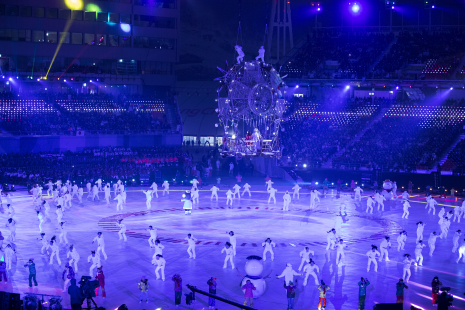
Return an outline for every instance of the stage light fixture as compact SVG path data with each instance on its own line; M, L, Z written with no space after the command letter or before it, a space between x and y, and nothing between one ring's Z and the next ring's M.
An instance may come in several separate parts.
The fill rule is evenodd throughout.
M127 33L131 31L131 26L128 24L120 24L120 26L121 30ZM122 62L122 60L119 61Z
M65 4L69 9L76 10L81 10L83 8L83 4L82 0L65 0Z
M351 8L352 12L357 13L359 12L360 8L360 6L356 3L354 3Z

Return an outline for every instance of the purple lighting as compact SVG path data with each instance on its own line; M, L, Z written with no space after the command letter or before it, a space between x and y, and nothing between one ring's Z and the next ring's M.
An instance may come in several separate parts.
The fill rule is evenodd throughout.
M392 6L391 9L394 10L394 6Z
M354 3L351 8L352 12L357 13L359 12L360 8L360 6L356 3Z
M121 30L127 33L131 31L131 26L128 24L120 24L120 26Z
M295 88L299 88L299 85L296 85Z
M321 11L321 8L317 8L317 11Z
M432 9L436 8L435 7L435 5L432 5Z

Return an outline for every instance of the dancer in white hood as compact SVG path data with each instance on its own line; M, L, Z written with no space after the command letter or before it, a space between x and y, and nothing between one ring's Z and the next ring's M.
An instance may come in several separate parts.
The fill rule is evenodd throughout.
M143 189L143 192L146 196L146 204L147 210L150 210L151 208L152 192L150 190L144 191Z
M230 232L226 232L229 236L229 242L231 245L233 250L233 254L235 257L236 253L236 248L237 242L235 233L232 231L228 231Z
M435 246L436 240L439 236L435 231L430 233L430 236L428 240L428 247L430 248L429 255L431 258L435 249Z
M299 273L302 269L302 266L303 268L305 262L308 263L310 263L311 259L310 260L310 255L314 255L314 251L310 250L309 247L305 247L299 254L301 259L301 263L298 269Z
M390 261L389 258L388 253L388 249L392 248L391 247L390 237L388 236L386 236L382 241L380 245L381 254L379 258L380 263L384 257L386 261Z
M154 229L153 226L149 226L148 230L150 234L150 238L148 240L149 244L151 248L155 247L155 242L157 239L157 229Z
M268 201L269 204L271 200L272 198L273 200L275 205L276 203L276 199L275 195L277 191L275 188L271 188L268 190L267 191L270 195Z
M310 275L314 278L315 284L315 285L319 285L318 276L319 272L319 268L311 258L309 262L304 268L303 271L305 275L305 277L303 285L306 286L307 284L308 279Z
M327 250L331 249L332 250L335 248L337 239L336 235L336 231L334 228L327 232L327 245L326 250Z
M459 240L461 236L462 235L461 230L457 230L454 235L453 238L453 244L452 253L455 253L457 250L459 246Z
M74 271L77 272L78 272L78 263L80 259L80 256L74 246L75 245L70 245L69 250L67 253L67 258L71 260L69 260L69 265L72 266L74 265Z
M380 257L380 254L378 250L377 251L377 246L373 245L372 244L372 249L366 253L366 254L368 258L367 272L371 271L370 270L370 267L373 262L374 265L374 269L376 273L377 271L378 266L377 262L377 258Z
M225 204L229 205L229 202L232 207L233 202L233 192L230 190L229 189L226 193L227 199L227 203Z
M239 200L241 197L240 193L240 189L241 187L237 184L236 183L233 187L234 191L233 193L233 197L236 198L236 193L237 195Z
M299 191L301 188L297 183L292 189L294 190L293 195L294 196L291 198L295 199L296 195L298 200L299 198Z
M196 259L196 255L195 248L197 239L192 236L193 235L189 233L185 239L188 243L188 247L187 251L189 255L189 259L190 258Z
M409 201L407 200L406 199L403 203L403 213L402 218L408 219L409 214L409 210L407 210L411 207Z
M336 261L338 266L340 267L345 266L345 249L349 247L347 245L343 243L343 239L339 239L339 243L335 246L337 246L337 250Z
M354 190L355 196L354 198L356 202L358 200L360 203L361 199L361 193L363 193L363 189L360 188L360 186L357 186Z
M370 214L373 214L373 206L375 203L372 196L369 196L367 202L367 206L366 213L369 213L370 210Z
M294 284L294 276L300 276L301 274L292 269L292 264L288 263L287 262L286 267L281 274L282 275L277 275L277 278L280 278L284 277L287 285L290 283L288 282L293 282Z
M243 191L242 196L244 196L246 192L248 193L249 197L251 197L251 193L250 190L251 186L247 183L245 183L243 187L244 190Z
M420 241L418 240L422 240L424 239L423 234L424 228L426 224L425 224L421 221L416 223L417 227L417 237L416 242Z
M169 185L168 181L164 181L162 185L163 189L164 187L163 193L163 197L165 194L165 192L168 196L169 194Z
M223 268L226 268L228 260L230 261L232 269L234 269L235 268L233 260L233 256L234 256L232 245L228 242L227 241L224 247L221 252L222 253L226 253L226 256L224 262Z
M123 219L119 219L117 222L117 226L118 225L120 229L118 233L119 236L119 240L122 240L127 241L126 230L126 225L122 223Z
M110 186L108 183L104 188L104 196L107 203L108 206L110 204L111 190Z
M101 251L103 255L105 260L107 260L107 255L105 251L105 245L104 238L102 232L98 232L96 237L93 239L92 244L95 242L97 242L98 246L97 251L97 253L99 256Z
M157 199L158 197L158 184L157 186L156 182L153 182L151 186L150 187L152 193L151 194L153 199L153 197L154 193Z
M273 247L276 247L276 244L269 238L268 238L262 243L262 247L264 247L263 256L263 261L266 261L266 253L269 252L271 253L271 258L272 262L274 260L274 256Z
M216 200L217 202L218 200L218 196L217 192L219 191L219 188L215 186L214 186L209 190L213 193L211 195L211 199L212 201L215 196Z
M123 198L121 194L117 194L117 196L112 200L117 200L117 204L116 209L117 211L121 210L122 212L123 208Z
M291 201L291 197L288 191L286 191L283 197L284 201L283 207L283 211L289 211L289 205Z

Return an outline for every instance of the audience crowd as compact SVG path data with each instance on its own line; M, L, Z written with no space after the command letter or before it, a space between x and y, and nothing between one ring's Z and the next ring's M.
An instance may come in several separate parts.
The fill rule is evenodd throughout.
M282 144L282 165L300 165L304 163L310 166L320 166L331 158L331 156L347 145L359 132L371 122L384 101L380 100L373 105L370 100L362 98L355 98L347 101L339 111L334 112L334 107L326 106L322 101L314 100L308 104L312 107L309 113L305 113L306 107L304 103L300 102L299 107L295 114L287 119L289 120L283 124L284 131L280 132L280 140ZM298 113L303 110L304 113ZM332 113L326 113L331 110Z
M368 129L360 139L360 141L347 149L339 156L331 161L334 168L345 168L349 164L356 164L368 169L379 168L387 169L391 171L415 171L418 169L430 169L435 162L453 142L461 131L460 126L426 127L421 127L422 118L384 117Z
M432 168L463 131L463 109L453 110L464 102L456 100L447 100L441 107L415 106L418 102L408 104L386 99L374 99L356 98L350 99L335 112L334 106L329 106L314 98L310 102L292 102L291 105L295 107L295 111L283 125L283 130L280 134L282 157L281 164L286 166L311 167L319 167L330 161L333 168L352 169L371 169L380 168L391 171L412 171ZM463 164L461 158L465 158L462 145L460 143L451 154L457 161L457 166Z
M465 139L461 139L457 144L451 151L448 155L448 159L447 160L442 167L443 170L459 170L462 174L465 168Z
M358 79L365 78L373 79L400 78L411 78L444 79L451 78L465 54L465 41L461 30L438 32L421 31L417 32L381 33L368 33L364 31L352 31L340 30L319 30L308 35L306 44L302 47L300 51L283 66L282 72L293 78L325 79L330 78ZM407 65L422 65L417 67L407 68Z
M0 116L0 127L7 131L17 135L32 134L75 134L79 132L106 133L148 133L161 130L173 130L179 131L180 118L178 113L170 113L176 117L171 122L167 115L169 109L178 109L172 104L166 104L171 100L161 99L156 95L120 95L116 97L106 94L59 94L51 92L16 95L12 92L0 93L0 99L17 100L32 99L43 100L55 109L55 113L39 114L31 114L27 109L13 113L6 111ZM73 105L80 108L73 110Z
M101 178L107 182L114 182L120 179L128 183L139 182L144 174L146 181L150 179L149 175L163 168L175 168L191 162L191 158L188 152L184 152L181 148L169 147L143 147L135 148L108 147L104 148L86 148L82 152L38 153L15 154L11 153L0 155L0 177L2 183L15 184L37 183L44 184L51 180L55 183L57 179L68 180L84 184L91 180L95 182L97 178Z

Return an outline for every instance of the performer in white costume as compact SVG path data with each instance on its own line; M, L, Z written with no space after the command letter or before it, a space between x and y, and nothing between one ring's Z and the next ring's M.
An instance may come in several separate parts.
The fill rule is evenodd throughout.
M262 247L264 247L263 256L263 261L266 261L266 253L270 251L271 257L272 262L274 260L274 256L273 247L276 247L276 244L269 238L268 238L262 243Z
M311 259L310 260L310 255L314 255L314 251L310 250L309 247L305 247L299 254L301 259L301 263L298 269L299 273L301 271L303 266L304 266L304 263L310 263Z
M380 253L378 251L376 246L374 245L372 245L372 249L366 253L366 254L368 258L367 272L371 271L370 270L370 266L373 262L374 266L374 271L377 272L378 265L377 262L376 258L380 257Z
M188 247L187 251L189 255L189 258L197 259L196 258L195 248L197 239L195 238L189 233L185 239L188 243Z

